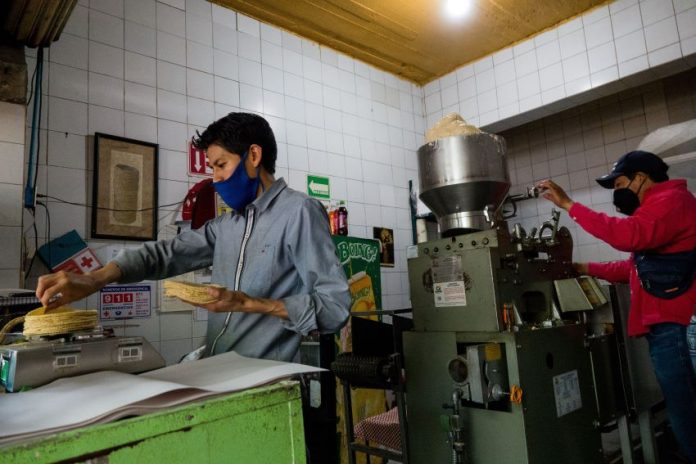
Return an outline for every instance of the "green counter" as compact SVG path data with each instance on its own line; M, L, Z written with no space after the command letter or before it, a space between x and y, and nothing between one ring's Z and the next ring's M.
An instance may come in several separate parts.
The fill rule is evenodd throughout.
M302 410L299 386L297 382L286 381L267 386L260 387L180 406L154 413L109 423L86 427L23 442L0 446L0 462L18 464L24 463L81 462L88 460L93 463L125 464L142 463L190 464L207 463L240 463L249 464L306 463Z

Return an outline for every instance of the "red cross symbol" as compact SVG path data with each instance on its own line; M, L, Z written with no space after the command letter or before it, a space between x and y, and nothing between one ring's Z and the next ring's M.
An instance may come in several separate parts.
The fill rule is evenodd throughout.
M87 257L82 257L81 262L81 267L87 268L91 268L93 264L93 258Z

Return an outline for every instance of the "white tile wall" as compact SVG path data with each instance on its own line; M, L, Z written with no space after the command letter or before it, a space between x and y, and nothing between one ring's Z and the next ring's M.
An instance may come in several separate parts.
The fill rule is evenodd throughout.
M681 122L696 116L696 92L690 84L696 75L696 71L692 70L682 74L597 100L501 133L508 143L509 165L513 182L512 193L522 193L525 188L549 176L566 189L572 199L599 211L618 216L612 204L611 191L599 187L593 179L608 172L617 158L626 152L635 149L643 137L653 130L668 124ZM570 229L575 242L574 261L606 261L626 258L627 256L598 241L580 228L562 211L561 223ZM510 222L519 222L528 230L539 225L550 217L551 204L544 199L525 201L519 205L518 217ZM680 113L675 112L674 95L685 103L687 111Z
M124 15L126 20L132 21L147 26L152 29L156 28L156 2L145 2L138 0L125 0L124 5Z
M3 161L3 168L0 177L0 243L4 244L0 249L0 288L17 288L21 285L20 272L21 267L22 212L24 157L26 107L23 105L0 102L0 156Z
M470 123L490 126L494 131L512 127L524 120L528 121L576 104L616 92L627 85L631 86L661 77L665 74L695 65L694 58L696 51L696 3L684 0L621 0L595 9L557 27L460 68L450 75L434 80L424 86L426 123L430 126L445 114L456 108ZM517 93L513 93L510 81L517 82ZM643 81L631 83L630 78L640 77ZM451 89L457 85L457 95ZM677 64L671 67L663 67L667 64Z
M123 79L124 69L124 49L91 41L89 43L89 70L95 72Z
M162 65L161 70L158 62L153 58L138 54L126 51L125 54L125 80L155 87L157 80L157 75L163 75L164 82L169 82L176 79L177 74L175 65L164 62L160 62ZM181 88L185 88L185 83L181 83ZM186 75L182 67L182 75Z
M255 111L266 117L275 131L279 146L277 170L293 186L304 191L308 172L330 176L333 197L348 201L350 235L372 238L372 226L385 226L395 229L397 257L395 268L382 271L385 308L409 307L405 260L402 256L411 239L407 188L409 179L416 179L415 149L422 143L425 126L422 88L329 49L204 0L128 0L118 1L94 0L78 7L61 37L47 52L44 147L45 153L40 170L40 192L74 202L88 202L91 197L91 135L96 131L160 143L159 204L182 201L188 187L199 180L186 174L186 143L193 133L230 111ZM143 333L163 351L168 362L174 362L198 343L205 332L205 322L193 321L190 313L158 315L156 297L152 319L125 333ZM85 208L50 200L52 238L75 228L84 237L89 237L89 215ZM20 205L21 187L8 169L0 179L0 199ZM21 214L0 213L0 238L19 239ZM0 149L9 154L23 152L24 136L14 141L0 137ZM447 79L446 98L460 98L458 77L453 72ZM45 216L39 209L37 219L41 241L47 234ZM493 60L477 67L495 82ZM0 104L0 125L9 136L13 133L4 122L5 107ZM101 253L109 242L90 240L89 244ZM160 216L171 222L174 214L163 210ZM7 261L20 268L16 252ZM491 99L496 102L496 88L490 87ZM511 88L506 101L513 101L515 89ZM0 279L9 274L0 266ZM93 299L83 304L97 304Z

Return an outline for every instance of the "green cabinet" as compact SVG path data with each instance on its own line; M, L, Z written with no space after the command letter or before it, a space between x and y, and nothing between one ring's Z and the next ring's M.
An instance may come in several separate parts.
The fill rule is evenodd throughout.
M299 386L297 382L284 381L275 384L211 398L158 412L105 424L90 426L51 435L25 442L0 446L0 461L15 464L28 463L35 464L57 462L84 462L117 464L148 463L184 464L199 463L302 463L306 462L302 409Z

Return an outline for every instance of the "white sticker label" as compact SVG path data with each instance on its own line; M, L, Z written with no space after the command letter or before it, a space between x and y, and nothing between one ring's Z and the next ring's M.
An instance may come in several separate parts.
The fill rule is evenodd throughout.
M462 270L461 256L456 255L439 258L433 258L432 264L433 282L445 283L459 281L464 281Z
M407 259L419 258L418 257L418 247L417 245L413 245L406 248L407 255Z
M466 295L465 282L463 281L442 282L436 283L433 285L435 305L437 307L466 306Z
M555 398L557 413L558 418L581 408L582 404L577 369L569 372L553 377L554 394Z
M313 379L309 381L310 402L310 406L314 408L319 408L321 405L321 385L319 381Z

